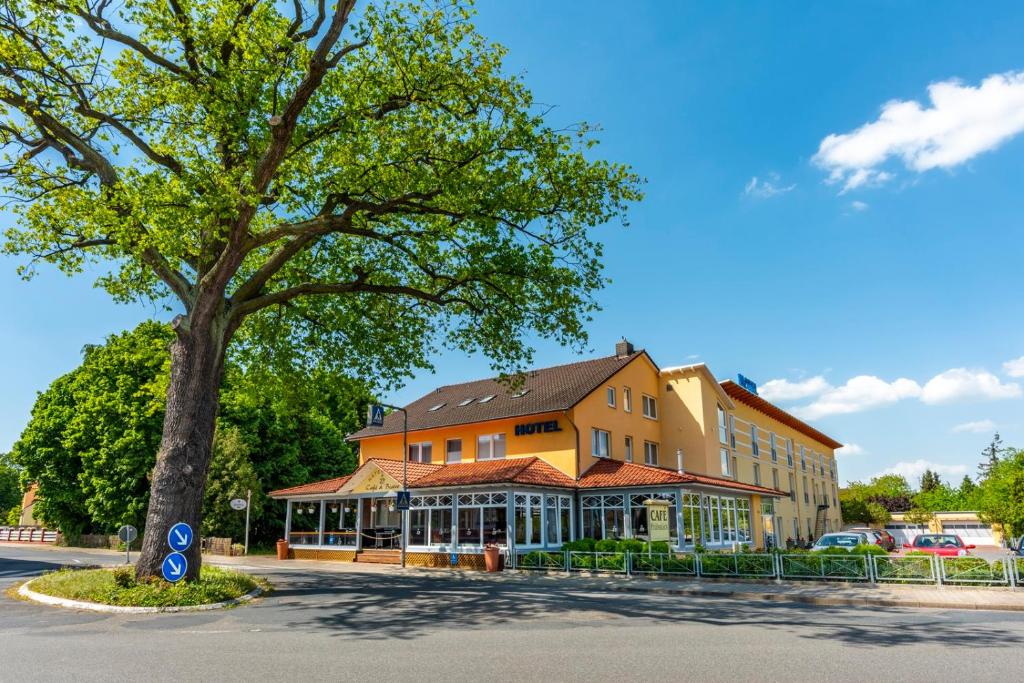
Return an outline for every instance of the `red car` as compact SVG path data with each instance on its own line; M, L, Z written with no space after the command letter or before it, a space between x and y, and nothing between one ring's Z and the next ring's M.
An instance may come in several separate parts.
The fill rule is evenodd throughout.
M939 556L946 557L967 556L970 550L975 549L975 545L965 545L958 535L951 534L923 534L915 537L913 544L902 544L905 550L928 552Z

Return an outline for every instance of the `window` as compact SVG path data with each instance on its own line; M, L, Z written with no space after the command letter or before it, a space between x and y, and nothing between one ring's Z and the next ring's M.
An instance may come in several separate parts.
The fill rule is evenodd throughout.
M447 404L443 402L442 403L436 404L429 408L429 412L433 412L438 410L445 406Z
M771 460L773 463L777 462L777 456L776 437L775 433L770 433L770 438Z
M804 446L800 446L800 453L801 469L806 472L807 466L805 448Z
M645 441L644 444L644 456L645 464L657 466L658 464L658 444Z
M772 468L772 481L774 489L779 490L779 473L777 468Z
M408 460L411 462L430 463L432 455L432 442L424 442L409 444Z
M545 541L547 545L557 547L570 540L571 532L571 507L572 499L567 496L549 495L545 495Z
M619 495L589 495L582 497L581 506L583 517L583 536L598 539L619 539L624 532L624 518L623 497Z
M515 494L515 537L517 545L539 545L543 543L541 525L543 496L536 494Z
M837 488L835 484L833 484L832 489L832 495L833 507L839 507L837 496Z
M761 485L761 479L760 466L757 462L753 465L754 481L754 485Z
M484 435L479 436L477 440L477 460L484 460L503 459L506 453L505 434L500 432L500 434Z
M487 544L507 545L507 493L478 493L476 494L460 494L457 499L458 544L479 546Z
M791 473L788 475L789 479L789 496L791 501L796 502L796 483L794 474Z
M803 489L803 498L805 504L809 504L809 500L808 483L807 478L805 475L802 479Z
M322 544L329 546L337 545L344 546L355 546L358 533L357 522L357 507L360 501L347 499L327 500L325 512L325 523Z
M718 424L720 443L723 444L728 444L728 427L725 409L720 405L717 406L718 414Z
M453 498L450 494L436 496L413 496L410 502L410 510L409 541L410 545L446 545L451 542L452 518L452 506Z
M757 429L756 425L751 424L751 445L752 455L755 457L759 457L758 429Z
M633 462L633 438L630 436L626 436L624 443L624 457L626 462Z
M481 403L485 403L489 402L494 399L496 395L491 394L493 395L488 395L481 398L478 402Z
M682 497L683 503L683 525L682 534L680 541L682 545L692 546L696 543L701 543L701 519L700 498L699 494L684 493Z
M730 433L730 448L736 448L735 431L735 416L730 416L729 421L730 427L729 431Z
M739 477L738 470L737 456L732 456L731 461L731 466L732 474L733 478L738 480Z
M607 387L606 389L607 403L609 407L616 408L616 395L614 387Z
M446 463L456 463L461 462L462 452L462 439L450 439L446 441Z
M623 387L622 393L623 395L623 408L625 412L632 412L632 398L631 389L628 387Z
M521 389L510 396L515 399L524 397L526 395L530 392L530 389Z
M468 405L473 402L474 398L468 398L463 400L457 405L460 407L464 407Z
M610 457L610 432L594 428L592 431L592 455L595 457L606 458Z
M731 464L730 455L728 449L723 448L720 450L721 464L721 470L722 476L727 477L731 476Z
M794 465L793 452L793 443L791 439L787 439L786 445L787 447L787 466L792 469Z
M642 395L642 408L644 417L652 419L657 419L657 403L655 398L647 395Z

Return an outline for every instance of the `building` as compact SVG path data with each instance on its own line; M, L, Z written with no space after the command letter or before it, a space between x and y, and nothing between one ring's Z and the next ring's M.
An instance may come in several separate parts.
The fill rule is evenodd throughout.
M403 451L411 503L406 530L409 553L479 552L488 543L518 549L560 548L563 542L583 537L647 539L645 500L668 501L672 547L762 548L840 528L834 450L842 445L733 381L718 382L704 363L660 369L648 354L623 340L611 356L527 372L520 385L512 387L491 379L441 387L386 417L382 427L367 427L349 437L360 445L359 467L351 475L271 492L272 497L287 501L287 537L296 557L352 559L358 550L400 548L401 518L394 500L403 486ZM403 450L403 428L407 417L407 444Z
M1004 539L1000 525L987 524L981 521L976 511L934 511L926 524L920 524L909 521L907 512L899 512L891 513L891 519L883 527L893 535L898 544L911 543L917 535L932 533L949 533L958 535L967 544L996 547L1002 545Z
M35 503L38 497L38 484L32 483L28 488L23 495L19 517L19 526L26 527L36 527L40 525L35 520L33 512Z

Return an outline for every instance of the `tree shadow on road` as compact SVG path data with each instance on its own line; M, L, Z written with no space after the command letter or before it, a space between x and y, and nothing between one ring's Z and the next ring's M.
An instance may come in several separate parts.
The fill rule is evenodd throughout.
M1017 614L971 613L968 618L950 619L945 612L821 606L794 603L770 602L753 603L715 598L608 592L561 577L532 577L528 580L514 575L481 579L454 575L392 574L346 574L293 575L274 593L274 607L291 610L290 628L328 631L339 636L369 639L412 639L443 629L465 630L531 622L531 628L570 624L591 626L663 623L697 623L720 628L755 627L798 638L831 640L865 648L927 643L966 648L1017 647L1024 641L1019 633L1024 622Z

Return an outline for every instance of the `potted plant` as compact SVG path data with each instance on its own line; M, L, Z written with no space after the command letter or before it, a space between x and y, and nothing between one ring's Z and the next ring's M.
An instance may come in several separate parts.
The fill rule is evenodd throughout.
M485 567L487 572L499 572L502 570L501 553L498 545L494 544L488 544L484 546L484 551Z

